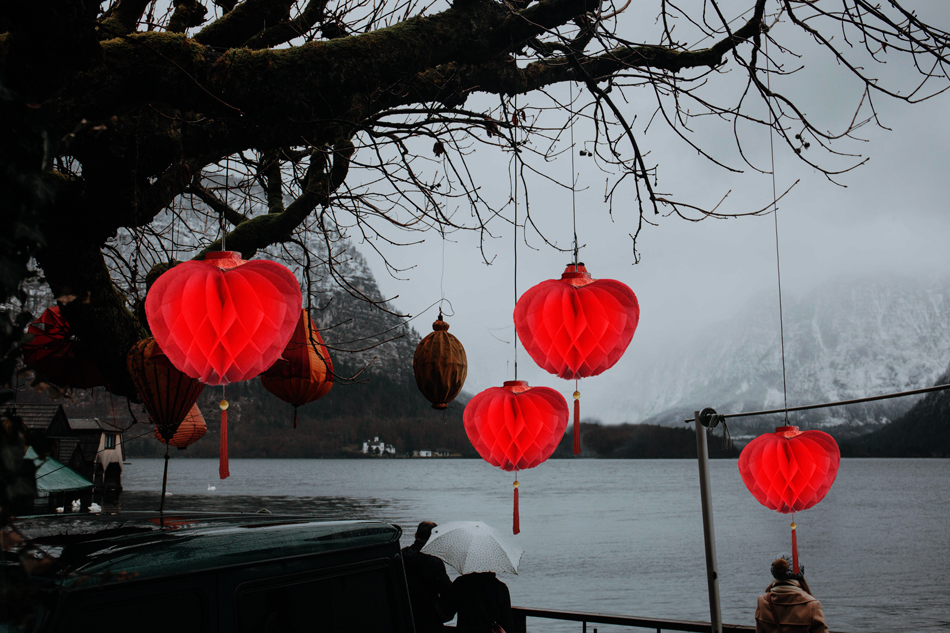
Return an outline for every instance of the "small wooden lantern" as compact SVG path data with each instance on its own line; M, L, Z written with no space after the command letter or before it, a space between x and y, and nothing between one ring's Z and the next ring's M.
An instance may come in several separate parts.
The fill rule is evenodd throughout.
M443 315L440 309L439 317L433 324L433 331L419 342L413 357L413 369L416 383L420 391L432 404L434 409L446 409L449 403L460 393L467 375L467 358L464 348L459 340L448 332L449 324L442 320Z

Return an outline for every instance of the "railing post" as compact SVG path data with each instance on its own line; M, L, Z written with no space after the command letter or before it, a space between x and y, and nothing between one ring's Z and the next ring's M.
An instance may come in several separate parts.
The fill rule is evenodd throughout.
M709 472L707 438L707 431L700 421L700 412L696 411L694 416L696 433L703 521L708 591L709 597L711 624L711 633L722 633L722 626L714 529L710 487L709 482Z
M519 611L514 611L512 616L515 632L516 633L527 633L527 616L523 612Z

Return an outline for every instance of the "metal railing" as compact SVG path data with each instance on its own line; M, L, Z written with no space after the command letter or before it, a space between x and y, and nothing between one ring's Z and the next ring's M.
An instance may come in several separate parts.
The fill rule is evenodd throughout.
M588 629L588 624L606 624L653 630L659 633L666 631L682 631L700 633L711 633L711 626L710 622L646 618L608 614L602 614L521 607L512 607L515 633L528 633L527 618L534 618L580 622L582 633L594 633ZM722 633L745 631L755 631L755 626L722 623ZM844 633L839 631L830 633Z
M588 624L607 624L644 629L650 629L659 633L663 631L680 631L700 633L710 633L711 627L710 622L660 619L617 615L530 608L522 607L512 607L515 629L516 633L525 633L529 630L527 626L527 618L538 618L554 620L581 622L581 633L588 633ZM723 633L745 631L755 631L755 626L728 624L723 623L722 628Z

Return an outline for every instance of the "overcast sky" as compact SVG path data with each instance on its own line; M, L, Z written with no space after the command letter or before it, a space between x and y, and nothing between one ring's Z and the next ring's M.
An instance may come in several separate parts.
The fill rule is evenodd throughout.
M777 189L784 192L797 178L801 181L778 206L783 291L799 293L828 280L855 275L901 272L916 275L947 268L950 216L947 212L950 128L947 94L916 106L875 97L881 120L892 132L869 125L859 131L862 139L841 149L870 156L870 162L838 179L848 187L838 187L803 163L785 146L776 146ZM730 315L763 289L776 289L775 224L772 216L691 223L675 217L654 218L658 225L644 228L638 246L643 260L634 266L630 235L636 228L636 209L632 201L619 205L611 219L603 201L604 177L592 160L575 156L579 190L576 195L581 258L595 278L614 278L628 284L639 297L642 318L634 340L615 372L698 330L703 323ZM441 286L455 313L446 319L466 348L470 364L466 390L474 393L514 377L512 312L514 304L512 227L492 224L498 237L486 246L492 265L482 263L477 236L456 233L444 244L437 234L427 235L423 245L384 249L394 266L416 267L394 280L367 246L362 246L385 296L397 296L395 307L414 316L439 299ZM727 210L746 211L766 206L771 199L771 176L746 173L737 176L714 166L665 132L643 135L644 123L654 109L633 90L625 114L640 116L635 127L642 146L660 166L659 189L680 199L710 206L729 191ZM849 120L860 95L853 80L815 47L796 38L805 69L781 87L800 100L821 129L839 130ZM571 194L536 179L531 185L532 214L547 234L565 248L571 241ZM542 280L559 277L570 257L545 246L528 230L529 249L521 239L518 246L518 295ZM480 150L468 162L480 185L508 196L507 155ZM519 378L569 394L574 386L536 368L523 349L518 350ZM735 158L727 125L696 137L705 148L720 150L733 166L744 167ZM746 149L762 168L768 168L768 129L746 129ZM425 336L438 312L433 308L412 323ZM567 155L547 167L566 180L571 168ZM911 72L906 61L890 63L887 73ZM936 25L950 29L950 12L944 7ZM577 144L590 139L589 130L575 127ZM780 42L789 25L784 24L774 31Z

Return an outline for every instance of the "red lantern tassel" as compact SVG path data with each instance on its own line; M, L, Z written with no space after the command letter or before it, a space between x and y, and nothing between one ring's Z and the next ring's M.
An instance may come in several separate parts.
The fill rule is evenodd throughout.
M519 501L519 483L516 479L513 485L514 487L513 523L513 534L516 535L520 533Z
M576 455L580 454L581 450L580 435L580 405L579 401L580 395L579 391L575 391L573 395L574 399L574 407L573 414L574 412L573 429L573 454Z
M297 408L295 405L294 409L293 428L297 430Z
M797 533L796 529L797 527L796 523L792 522L791 524L792 536L792 545L793 567L793 573L797 575L799 572L799 564L797 544Z
M225 479L229 477L228 452L227 427L227 414L228 402L223 399L220 404L221 412L220 446L219 463L219 475L220 479Z

